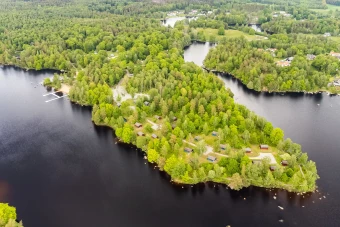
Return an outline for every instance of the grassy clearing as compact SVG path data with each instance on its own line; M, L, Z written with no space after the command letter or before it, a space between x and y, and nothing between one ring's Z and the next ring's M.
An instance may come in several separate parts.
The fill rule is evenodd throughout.
M331 9L332 11L339 10L340 10L340 6L338 6L327 4L327 9L312 9L313 11L321 13L328 13Z
M219 40L223 38L223 37L230 38L235 38L243 36L248 40L250 41L254 40L265 39L265 37L264 36L254 35L250 35L241 31L229 29L225 30L225 35L218 35L218 29L206 28L198 28L194 30L198 31L196 32L203 31L206 38L209 39L210 36L212 35L216 36L217 40Z
M330 37L330 39L339 44L340 44L340 37Z

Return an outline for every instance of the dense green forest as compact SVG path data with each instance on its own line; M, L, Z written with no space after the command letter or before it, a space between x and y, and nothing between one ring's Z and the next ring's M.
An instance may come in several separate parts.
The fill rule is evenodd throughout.
M16 222L17 216L16 212L16 208L4 203L0 203L0 227L23 227L23 226L22 222L18 223Z
M271 35L269 40L248 42L244 39L237 39L229 40L210 51L205 61L205 66L210 69L215 69L222 72L226 72L230 73L247 85L248 88L260 91L304 91L313 92L321 90L326 90L331 76L337 75L337 70L340 66L339 60L335 57L329 56L328 53L337 48L337 44L321 36L317 37L311 37L303 35L287 35L281 34L279 35ZM288 67L282 67L277 65L278 59L284 59L290 57L294 57ZM307 59L307 54L316 55L313 60Z
M306 192L314 190L318 176L315 163L308 160L307 154L302 152L300 146L285 138L283 131L250 111L245 107L234 102L233 95L214 74L206 72L192 63L185 63L183 57L183 48L191 43L192 37L185 26L163 27L159 20L165 16L169 10L182 9L188 12L192 9L206 10L210 9L216 11L218 27L225 26L239 16L241 24L249 20L246 14L235 13L230 16L223 17L217 6L234 7L229 1L185 2L152 3L143 1L139 2L74 0L75 1L19 1L15 2L5 1L0 3L0 63L32 69L57 69L62 72L54 76L53 80L45 79L44 84L60 88L63 84L71 87L69 95L71 100L80 104L93 106L93 120L96 124L109 126L113 128L121 142L130 143L145 151L148 160L169 174L174 182L190 184L211 181L228 184L233 190L251 185L282 188L292 191ZM301 46L305 39L287 36L274 36L264 42L256 41L249 43L243 39L231 40L227 39L215 50L224 50L218 55L211 52L206 62L212 68L223 67L224 61L230 61L229 56L233 51L232 64L233 71L240 66L242 61L247 60L255 80L263 66L272 75L265 78L269 85L277 74L271 64L273 60L269 54L257 52L256 48L277 47L282 57L292 54L302 55L310 51L310 45ZM313 71L317 77L332 71L333 59L325 56L328 65L320 64L321 72ZM322 47L320 43L312 49L313 53L323 54L334 45L326 42ZM324 86L325 80L311 79L311 87ZM310 64L297 61L296 64L302 64L304 68L296 73L311 69ZM260 153L265 153L274 159L256 159ZM269 144L269 150L260 150L259 144ZM238 13L242 11L242 4L234 3ZM253 10L255 6L252 2L250 7L244 3L245 10ZM257 67L258 59L262 62L267 59L269 63ZM200 26L201 20L197 20L197 24L191 23L191 27ZM240 45L241 51L235 53L235 45ZM247 154L244 148L249 148L253 151ZM218 56L216 64L210 59ZM282 165L280 161L287 161L288 165ZM263 8L261 15L267 15ZM230 45L230 50L222 49Z

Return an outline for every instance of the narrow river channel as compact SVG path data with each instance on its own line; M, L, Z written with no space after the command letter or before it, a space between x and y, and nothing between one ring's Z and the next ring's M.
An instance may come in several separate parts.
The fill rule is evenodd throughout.
M303 196L281 190L269 190L253 187L247 188L237 192L222 186L205 184L184 188L170 184L168 177L143 160L143 155L134 148L115 144L115 136L111 129L94 126L91 121L91 109L73 104L66 98L60 99L46 103L50 98L42 95L49 93L45 88L37 84L46 77L50 77L54 74L49 71L34 72L8 67L1 67L0 75L0 202L7 202L17 207L18 217L24 221L25 227L117 226L121 227L142 226L154 227L193 226L197 227L254 226L336 226L340 223L339 210L340 196L338 192L340 185L339 165L340 151L340 142L338 130L340 126L340 98L323 95L312 96L300 95L273 95L259 94L248 90L238 82L230 77L219 76L235 94L236 101L246 106L285 130L286 136L301 144L312 160L316 161L321 178L318 182L320 192ZM185 50L185 59L201 64L205 56L202 51L198 54L196 48L209 48L209 44L195 44ZM277 207L282 206L284 211Z

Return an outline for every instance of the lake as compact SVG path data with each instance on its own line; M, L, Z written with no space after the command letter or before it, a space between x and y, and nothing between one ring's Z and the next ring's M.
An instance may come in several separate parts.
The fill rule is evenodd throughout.
M161 21L162 25L166 26L167 28L170 24L171 27L175 27L174 26L177 21L185 20L186 18L187 17L172 17ZM191 20L195 20L198 18L196 17L191 17L186 19L190 20L188 21L190 22Z
M250 226L338 226L340 221L338 217L340 197L338 192L340 179L338 162L340 142L338 134L340 107L340 97L295 95L276 95L260 94L248 90L234 79L224 76L220 76L234 93L236 101L243 104L285 130L286 136L301 144L311 159L317 162L318 171L321 178L318 182L320 192L303 196L281 190L273 190L251 187L237 191L232 191L224 186L205 184L182 188L171 184L168 177L144 161L142 153L129 146L115 144L115 136L111 129L93 126L91 119L91 108L72 104L66 97L45 103L53 98L45 88L39 84L44 78L53 76L52 71L26 71L12 67L1 67L0 73L0 202L7 202L17 207L18 217L23 220L26 227L46 226L51 227L70 227L117 226L121 227L142 226L154 227L193 226L197 227ZM198 54L193 47L186 49L185 58L202 63L203 56ZM204 43L199 47L206 48ZM277 207L282 206L284 211Z

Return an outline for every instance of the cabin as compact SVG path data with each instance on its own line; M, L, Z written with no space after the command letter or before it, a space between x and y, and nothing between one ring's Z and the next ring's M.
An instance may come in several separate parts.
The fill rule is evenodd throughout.
M218 159L216 157L212 156L208 156L207 159L209 161L214 162Z
M281 61L276 62L277 66L284 67L290 66L290 61L281 60Z
M253 160L252 163L255 164L260 164L262 162L259 160Z
M340 86L340 79L336 80L334 80L333 83L334 86Z
M307 54L307 60L313 60L317 57L315 55L311 54Z
M226 150L226 145L224 144L220 144L220 149L222 150Z
M338 53L331 51L330 54L330 56L336 57L336 58L340 59L340 53Z
M276 166L270 166L270 170L273 171L277 170L276 169Z
M147 101L146 102L145 100L144 105L149 106L150 103Z
M173 121L177 121L177 117L173 117L172 119Z
M218 136L218 133L215 131L213 131L212 134L212 136Z
M285 60L290 62L294 60L294 57L289 57Z
M193 149L186 147L184 148L184 152L189 153L193 152Z
M277 51L277 49L275 48L269 48L265 50L271 52L273 53Z
M269 149L269 146L264 144L261 144L260 147L260 149L267 150Z
M286 160L282 160L284 161L281 161L282 166L287 166L288 165L288 161Z
M172 129L175 129L176 125L174 124L172 124Z
M155 139L159 138L158 137L156 134L152 134L151 137Z
M162 119L162 117L157 115L155 115L155 119L160 120Z
M194 138L195 141L200 141L201 139L201 137L199 136L197 136L195 137Z
M326 33L325 32L323 36L326 37L330 37L331 35L331 33L327 32Z
M141 128L142 126L142 124L137 122L133 125L137 128Z
M140 131L136 133L138 134L136 135L140 136L144 136L146 135L142 132Z
M247 153L251 153L251 148L245 148L245 152Z

